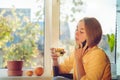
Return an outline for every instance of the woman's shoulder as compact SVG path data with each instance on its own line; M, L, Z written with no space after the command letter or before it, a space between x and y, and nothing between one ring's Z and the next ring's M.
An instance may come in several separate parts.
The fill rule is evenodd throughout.
M104 50L101 48L97 46L95 46L95 48L91 51L97 54L99 53L104 54L106 54Z
M104 59L107 59L108 61L108 57L106 53L103 49L99 47L95 47L90 53L90 55L96 57Z

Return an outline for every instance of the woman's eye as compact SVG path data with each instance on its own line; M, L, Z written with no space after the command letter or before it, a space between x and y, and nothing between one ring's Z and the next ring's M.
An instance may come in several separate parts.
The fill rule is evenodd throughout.
M85 33L81 31L80 31L80 33Z

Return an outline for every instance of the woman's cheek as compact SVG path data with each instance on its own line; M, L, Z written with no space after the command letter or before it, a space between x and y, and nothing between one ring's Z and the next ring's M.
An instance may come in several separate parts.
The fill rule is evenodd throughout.
M76 40L76 44L80 44L81 42L78 40Z

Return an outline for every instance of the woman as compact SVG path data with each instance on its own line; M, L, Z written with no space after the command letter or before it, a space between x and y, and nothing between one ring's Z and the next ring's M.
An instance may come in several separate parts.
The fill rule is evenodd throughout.
M58 67L59 71L58 73L69 73L73 68L73 80L111 80L111 68L109 59L103 50L101 49L97 46L101 39L102 35L102 31L101 26L97 19L92 17L86 17L82 19L81 19L78 24L77 27L75 34L75 37L76 43L78 46L75 50L63 63L59 64L58 61L58 57L53 50L52 48L51 51L53 54L51 55L53 60L53 65L54 67ZM52 79L57 80L70 80L70 79L63 77L59 76Z

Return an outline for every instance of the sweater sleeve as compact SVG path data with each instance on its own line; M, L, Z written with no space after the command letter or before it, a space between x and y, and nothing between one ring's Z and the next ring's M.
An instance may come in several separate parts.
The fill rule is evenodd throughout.
M103 75L107 65L110 64L110 63L107 57L104 52L105 51L99 50L97 50L93 52L88 56L90 57L88 61L89 62L84 64L85 68L86 75L81 78L80 80L101 80L103 77ZM110 70L108 73L109 75Z
M72 70L73 66L74 58L74 53L70 53L72 54L67 58L64 60L64 62L59 65L59 69L60 73L68 73Z

